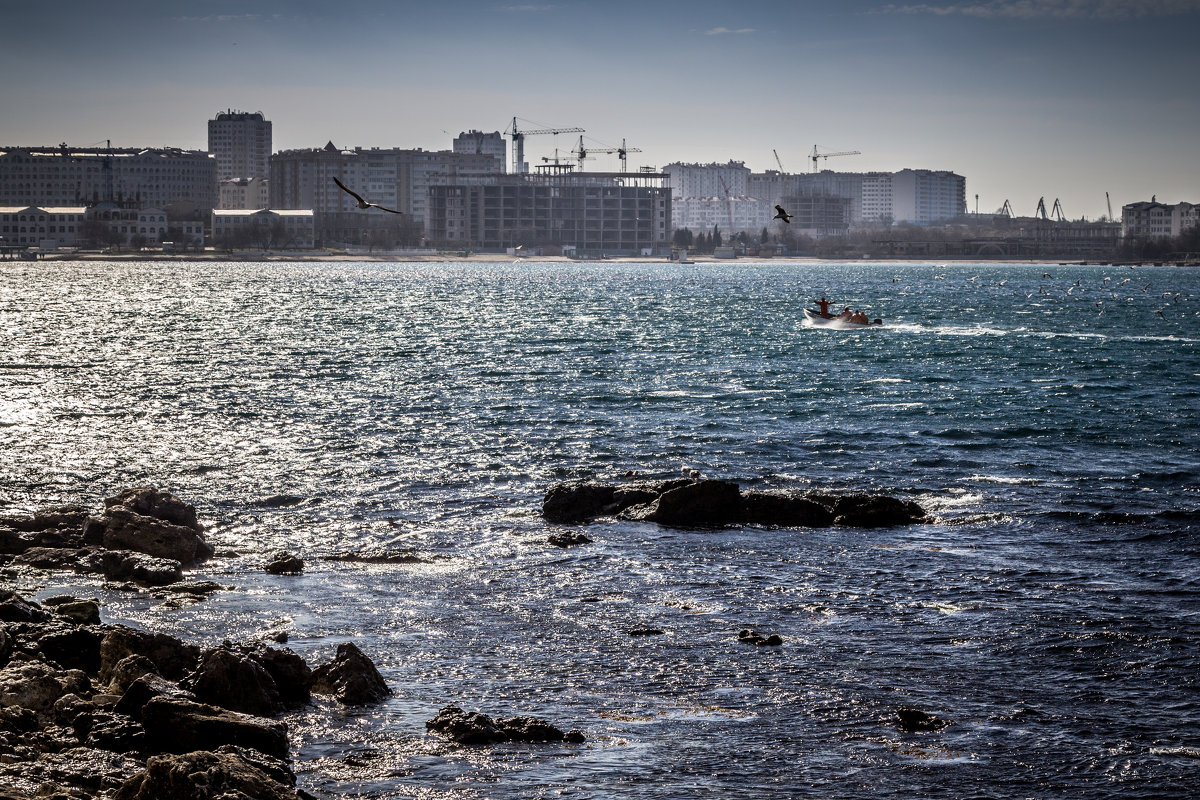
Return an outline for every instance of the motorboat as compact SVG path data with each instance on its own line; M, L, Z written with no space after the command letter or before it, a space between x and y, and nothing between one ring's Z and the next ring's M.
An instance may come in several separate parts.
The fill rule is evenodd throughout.
M883 323L882 319L877 318L866 323L855 322L843 317L832 315L827 317L822 316L820 312L809 308L804 308L804 312L807 319L816 325L821 325L839 328L860 328L877 326L881 326Z

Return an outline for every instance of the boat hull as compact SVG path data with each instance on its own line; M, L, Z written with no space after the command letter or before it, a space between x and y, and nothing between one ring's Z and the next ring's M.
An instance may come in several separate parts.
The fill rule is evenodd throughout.
M838 328L863 328L883 325L882 319L875 319L866 323L853 322L837 316L829 317L823 317L819 312L805 307L804 311L806 318L814 324L828 326Z

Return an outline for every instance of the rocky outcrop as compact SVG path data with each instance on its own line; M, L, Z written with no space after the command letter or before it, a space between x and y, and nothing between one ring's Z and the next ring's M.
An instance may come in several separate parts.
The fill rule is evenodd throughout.
M426 722L426 729L460 744L489 744L513 741L532 742L557 742L580 743L585 741L584 735L576 729L566 732L543 720L528 716L519 716L497 719L481 712L468 712L459 707L451 705L442 708L434 718Z
M654 522L664 526L690 528L719 527L741 524L787 527L821 527L840 526L869 528L898 526L930 521L926 513L917 503L883 495L833 495L817 492L741 490L735 482L689 478L657 483L641 483L622 486L588 481L556 484L547 491L542 503L542 514L547 521L565 524L583 523L604 516L636 521Z
M148 701L141 709L142 724L149 739L154 741L157 752L186 753L201 750L213 750L227 744L250 748L281 759L288 758L288 745L286 724L226 710L211 705L170 697L159 696Z
M305 567L301 558L287 551L279 550L270 554L264 566L264 571L270 574L281 575L300 575Z
M895 723L902 731L913 733L924 732L934 732L948 726L950 722L929 714L921 710L909 707L902 707L896 710Z
M194 509L191 514L192 525L178 524L170 520L142 513L137 510L148 506L152 508L173 508L166 500L156 506L156 499L170 498L179 503L178 499L152 489L131 490L142 494L129 497L130 504L120 503L109 505L100 520L103 530L102 542L106 549L127 549L162 558L176 560L187 568L210 558L214 549L202 538L202 529L194 520ZM181 514L170 514L172 520Z
M750 644L758 646L781 646L783 643L782 637L778 634L765 635L751 629L741 629L738 635L738 642L745 644Z
M280 760L268 765L260 755L253 755L240 748L223 747L215 751L157 756L148 759L145 772L128 780L114 796L115 800L162 800L166 798L216 798L267 800L297 800L304 796L295 789L295 779L287 765Z
M102 683L107 683L112 679L114 667L126 657L135 654L143 656L153 663L159 674L171 680L178 680L194 669L199 660L200 648L169 635L138 630L118 626L107 632L101 643L99 677Z
M330 662L316 668L312 674L312 692L332 695L340 702L350 705L366 704L379 702L392 693L373 663L357 646L348 641L338 646L335 658Z

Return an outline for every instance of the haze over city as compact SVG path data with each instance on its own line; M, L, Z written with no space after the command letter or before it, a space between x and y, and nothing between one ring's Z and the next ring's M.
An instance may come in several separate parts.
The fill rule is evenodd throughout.
M461 130L503 131L515 115L529 128L582 127L591 148L629 144L629 166L740 160L753 170L810 171L812 147L861 153L823 160L822 167L844 171L949 169L966 177L968 210L994 211L1008 199L1017 215L1031 215L1039 198L1060 199L1068 218L1106 215L1105 191L1115 207L1154 196L1163 202L1200 201L1200 160L1194 152L1200 105L1194 77L1200 73L1200 0L985 0L935 3L811 2L506 3L471 0L449 4L392 2L169 2L5 4L0 59L7 77L0 98L6 110L0 144L206 148L206 121L223 108L261 111L273 122L275 150L324 146L446 149ZM575 147L577 134L529 138L525 155L531 163ZM589 169L617 169L600 157Z

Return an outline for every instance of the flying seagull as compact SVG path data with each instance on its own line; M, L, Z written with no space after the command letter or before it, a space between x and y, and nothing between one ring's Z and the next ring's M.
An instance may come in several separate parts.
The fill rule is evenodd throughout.
M780 205L775 206L777 213L772 219L780 219L786 223L790 224L792 216Z
M348 188L335 176L333 180L339 188L350 195L356 200L358 208L363 209L376 208L383 211L396 214L402 214L403 212L398 211L376 204L367 202L364 198L355 192Z

